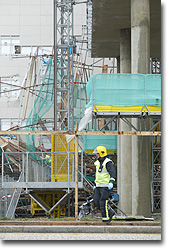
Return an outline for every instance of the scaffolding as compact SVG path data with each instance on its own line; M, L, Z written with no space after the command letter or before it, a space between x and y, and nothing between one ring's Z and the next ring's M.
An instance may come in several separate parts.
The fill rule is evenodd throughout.
M152 211L153 213L155 212L160 213L161 211L161 138L159 137L154 136L153 138L152 136L152 173L151 192L151 199L152 199L151 203L152 207ZM155 131L160 131L161 129L160 127L161 125L157 119L153 119L152 122L153 122L153 126Z
M73 32L73 0L55 0L54 3L54 129L57 130L64 129L69 130L73 130L73 51L74 47Z
M90 194L93 192L89 182L93 184L94 178L94 173L93 164L95 159L92 153L94 148L103 142L108 149L109 155L111 156L116 164L117 144L117 135L125 132L119 129L120 120L125 121L134 132L138 132L142 131L142 124L137 129L127 118L138 118L141 124L147 119L152 119L152 124L147 131L150 136L152 131L160 132L161 114L160 86L155 90L159 95L154 105L143 102L145 100L149 100L145 81L143 82L143 76L135 76L135 81L137 84L142 83L142 88L132 89L133 93L142 93L142 98L137 94L137 100L142 100L142 103L134 103L127 107L127 103L121 106L107 103L109 99L113 100L113 96L119 99L118 91L122 94L122 89L115 88L113 93L109 92L110 96L104 100L103 94L107 89L105 83L100 90L101 95L100 100L104 101L103 104L96 102L97 92L93 84L90 92L94 94L88 96L90 83L96 78L95 71L96 68L103 72L111 71L107 74L98 74L105 79L114 77L118 80L122 78L126 81L130 78L124 74L108 74L113 72L116 67L113 59L113 64L111 67L104 65L104 58L93 60L93 64L86 64L87 53L91 52L90 41L90 33L92 17L92 1L87 1L87 25L86 40L84 35L79 37L74 36L73 31L73 9L75 2L71 0L54 0L54 61L53 55L49 55L49 59L45 64L45 73L41 86L27 86L29 90L33 89L36 96L34 106L26 123L25 131L31 131L26 136L25 144L19 137L18 142L18 152L2 152L2 189L5 195L9 194L8 189L12 188L11 195L14 196L17 190L24 190L31 198L31 212L33 215L37 212L42 211L47 215L58 216L70 216L69 210L69 206L72 206L72 216L75 216L73 202L70 200L73 199L76 184L75 175L75 139L73 139L68 145L64 131L72 133L75 138L74 129L75 122L80 122L83 117L85 109L92 104L92 113L91 111L92 122L86 125L84 133L77 135L78 141L76 150L79 150L78 165L78 187L81 193L84 191ZM161 161L157 162L161 151L158 136L152 137L152 212L160 210L160 194L161 182L160 175ZM161 75L157 75L160 71L160 64L158 59L152 59L151 64L154 76L154 84L160 81ZM47 127L47 120L43 115L54 108L54 112L50 121L50 128ZM52 129L55 131L62 131L64 134L49 134ZM46 140L50 146L48 152L44 146ZM9 211L10 199L6 205L6 211ZM15 176L14 178L10 166L15 169ZM35 56L30 65L36 64ZM125 81L124 91L129 90ZM46 155L50 156L51 162L46 159ZM86 134L86 129L94 134ZM102 134L95 134L97 131L105 133ZM15 208L19 196L15 200ZM85 55L83 59L82 54L85 50ZM110 134L106 132L115 132L115 134ZM128 91L127 98L131 97ZM115 186L114 193L118 192ZM40 130L45 133L38 134ZM153 92L152 87L148 91ZM125 101L125 97L120 99ZM85 49L84 44L88 46ZM67 199L68 203L64 203ZM75 54L77 57L75 61Z

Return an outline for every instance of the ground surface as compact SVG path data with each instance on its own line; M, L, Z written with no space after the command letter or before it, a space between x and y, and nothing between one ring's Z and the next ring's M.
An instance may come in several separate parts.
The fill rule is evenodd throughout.
M1 233L0 235L0 239L3 240L51 240L108 240L120 240L118 241L127 240L161 240L161 235L159 234L114 234L110 233L108 234L104 233L100 234L92 233L94 234L80 233L76 233L72 234L70 233L58 233L60 234L52 233L44 233L46 234L40 233L33 233L35 234L29 233Z

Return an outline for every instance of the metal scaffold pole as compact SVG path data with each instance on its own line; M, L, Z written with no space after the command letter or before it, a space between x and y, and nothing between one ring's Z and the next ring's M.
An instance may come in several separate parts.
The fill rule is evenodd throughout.
M73 0L54 0L54 130L58 131L62 130L73 131L74 118L73 111L73 44ZM70 163L72 158L70 152L74 148L66 140L64 135L54 136L53 144L54 142L53 148L60 151L60 154L54 157L53 162L55 177L59 182L59 177L62 182L62 176L67 179L68 183L68 188L67 192L70 193L69 187L69 183L71 179L70 168ZM68 172L67 175L64 171L64 162L67 163ZM63 150L68 153L63 158ZM68 201L69 204L69 198Z
M54 0L54 130L73 130L73 93L72 89L73 77L73 0Z

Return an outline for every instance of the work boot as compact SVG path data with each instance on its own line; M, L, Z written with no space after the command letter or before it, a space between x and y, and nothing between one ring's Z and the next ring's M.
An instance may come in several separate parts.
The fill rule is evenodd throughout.
M109 209L108 213L109 211L109 221L107 222L111 222L112 218L115 214L115 212L111 209Z

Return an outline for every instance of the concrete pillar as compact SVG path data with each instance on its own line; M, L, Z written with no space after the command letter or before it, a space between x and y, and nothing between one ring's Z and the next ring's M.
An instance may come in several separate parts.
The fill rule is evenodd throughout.
M150 72L150 0L131 0L131 61L132 59L131 64L132 65L131 72L135 74L135 73L140 74L149 74Z
M150 148L149 150L150 142L150 138L139 136L132 136L132 192L132 215L142 215L146 217L150 217L151 209L151 192L150 179L151 175L150 160ZM135 74L148 74L150 70L149 64L150 56L150 0L131 0L131 72ZM143 120L142 123L142 129L147 131L148 123L150 121ZM137 128L139 128L139 119L132 119L133 125Z
M118 136L118 185L119 201L119 205L122 210L126 213L130 215L132 214L132 163L131 165L132 159L131 140L131 136ZM131 33L130 29L122 29L120 32L120 73L131 73ZM120 120L120 130L123 131L127 131L131 130L130 126L125 123L124 121ZM131 120L130 118L129 121Z
M151 137L143 136L132 136L132 215L142 215L146 217L150 217L151 215L151 158L150 160L151 152ZM149 119L145 119L142 123L142 130L144 131L146 127L149 127L149 123L150 123ZM136 119L132 119L132 123L135 127L139 127L139 121Z
M120 73L131 73L131 29L123 29L121 30L120 31Z
M120 73L120 56L118 56L116 57L117 61L117 73Z
M122 210L129 215L132 215L132 137L130 136L120 135L122 136L118 136L118 163L117 165L119 177L118 178L118 185L119 201L119 205ZM123 131L129 131L131 130L127 124L121 120L120 125L120 130Z

